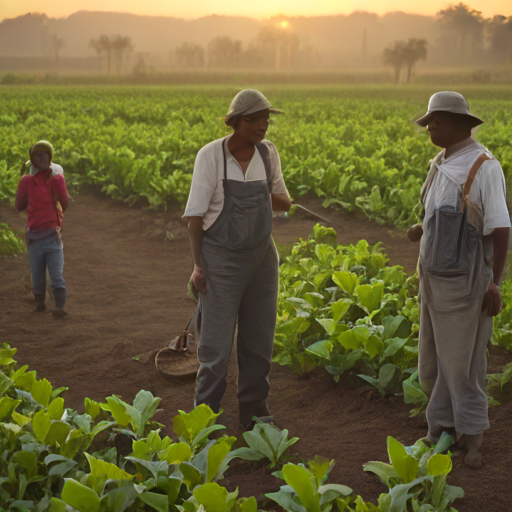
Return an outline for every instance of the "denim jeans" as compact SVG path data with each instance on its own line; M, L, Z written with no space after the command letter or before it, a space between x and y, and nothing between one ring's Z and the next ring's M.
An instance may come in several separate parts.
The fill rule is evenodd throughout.
M37 304L44 304L46 296L46 275L47 269L50 276L56 306L63 309L66 299L66 287L63 275L64 260L63 253L63 244L58 239L56 235L38 240L30 240L28 243L28 249L30 266L32 281L32 290Z

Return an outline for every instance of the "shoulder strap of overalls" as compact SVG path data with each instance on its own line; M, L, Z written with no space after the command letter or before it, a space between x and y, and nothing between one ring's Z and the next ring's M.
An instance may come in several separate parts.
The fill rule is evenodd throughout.
M223 159L224 181L227 181L227 162L225 149L225 145L227 138L224 138L222 142Z
M264 164L268 187L271 194L272 192L272 184L271 169L270 152L268 147L264 142L260 142L256 144L256 145Z
M483 152L476 160L472 166L470 170L466 181L464 187L463 191L463 195L462 212L464 212L466 208L467 204L467 200L473 183L477 173L483 163L488 160L492 159Z

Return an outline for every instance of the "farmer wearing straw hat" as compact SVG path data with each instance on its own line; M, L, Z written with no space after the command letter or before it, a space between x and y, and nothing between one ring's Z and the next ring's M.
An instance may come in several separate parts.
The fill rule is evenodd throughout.
M267 402L276 316L278 284L278 255L272 239L272 211L288 211L291 203L282 175L279 156L274 144L265 139L271 113L279 113L259 91L249 89L238 92L231 104L224 122L234 130L232 134L208 144L199 151L195 163L190 194L184 215L189 221L189 233L194 264L192 280L199 293L199 308L201 315L198 357L200 364L197 378L195 401L196 405L205 403L218 412L227 385L226 374L236 325L238 321L237 349L239 370L238 393L241 426L249 427L254 416L270 418Z
M33 292L36 303L35 312L44 312L46 308L45 300L46 296L46 271L48 270L56 306L52 311L52 315L56 318L64 318L67 314L64 309L67 295L65 281L63 275L63 247L61 235L63 212L67 209L69 198L61 169L52 169L53 147L49 142L42 140L31 147L30 152L31 172L20 179L16 195L15 206L18 211L28 210L26 238L28 247Z
M486 387L486 348L492 333L492 317L497 315L502 307L500 286L507 254L509 231L511 224L506 202L505 180L500 164L488 150L471 137L471 130L484 122L469 111L468 104L462 95L454 92L438 92L431 97L427 113L415 122L421 126L427 127L432 143L443 149L433 160L421 192L424 214L422 226L412 227L408 234L411 239L421 238L419 268L420 288L419 376L422 387L429 396L427 415L429 430L427 439L434 442L444 430L452 430L459 439L463 436L467 450L464 462L472 468L480 468L482 458L479 452L484 432L489 426Z

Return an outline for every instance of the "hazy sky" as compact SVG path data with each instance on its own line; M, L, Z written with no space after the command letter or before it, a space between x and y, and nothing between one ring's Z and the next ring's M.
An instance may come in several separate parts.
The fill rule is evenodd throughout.
M116 11L150 15L157 15L196 18L210 14L241 15L256 18L265 18L280 14L291 16L306 16L340 14L348 14L356 10L365 10L379 14L399 10L410 13L433 15L439 10L449 5L450 0L278 0L97 0L27 0L0 0L0 19L9 18L30 12L44 12L51 17L65 17L79 10ZM495 14L512 15L512 0L464 0L474 9L482 11L484 16L489 17ZM460 0L451 0L455 4Z

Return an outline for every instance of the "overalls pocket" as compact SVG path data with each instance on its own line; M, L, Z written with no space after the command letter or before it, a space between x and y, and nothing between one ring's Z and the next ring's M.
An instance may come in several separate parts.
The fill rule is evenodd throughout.
M267 214L266 210L261 207L262 193L258 195L233 201L233 205L229 221L228 234L230 242L230 248L233 250L248 250L255 249L261 242L263 237L267 236L267 232L259 229L268 223L265 218Z
M465 211L464 213L454 210L439 208L431 218L427 221L436 224L428 231L434 235L429 239L425 241L422 257L422 265L430 274L442 276L451 276L464 275L468 273L470 269L470 232Z

